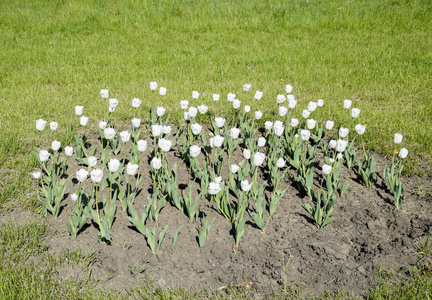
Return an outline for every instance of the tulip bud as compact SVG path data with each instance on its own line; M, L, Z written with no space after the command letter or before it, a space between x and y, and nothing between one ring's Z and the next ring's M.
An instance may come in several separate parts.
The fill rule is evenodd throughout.
M330 174L332 170L332 166L325 164L322 167L322 171L324 175L326 175Z
M164 107L157 107L156 112L157 116L159 117L163 116L166 110Z
M55 140L55 141L52 142L52 148L54 151L58 151L59 150L61 146L61 142Z
M324 103L323 99L318 99L317 101L317 105L318 107L322 107Z
M311 134L309 130L301 130L300 135L302 140L304 141L308 141L310 137Z
M265 129L267 130L271 130L273 126L273 122L269 121L266 121L264 125L265 125Z
M199 135L200 134L202 130L202 126L197 123L195 123L191 125L191 129L193 134L195 135Z
M225 119L220 117L216 118L215 119L215 123L218 128L219 128L223 127L225 123Z
M241 187L242 191L246 192L250 190L252 187L252 183L253 185L252 181L250 184L247 179L243 180L241 182Z
M356 118L358 117L360 113L360 109L356 108L353 108L351 111L351 116L352 118Z
M113 173L117 172L120 166L120 161L117 159L110 159L109 164L108 162L108 167L110 172Z
M135 175L137 173L138 169L138 164L132 164L130 161L127 165L127 174L131 176Z
M244 84L243 87L243 89L245 92L249 91L250 87L251 89L251 84Z
M147 141L143 140L138 140L137 143L137 148L139 152L144 152L147 148Z
M101 89L100 94L102 98L107 99L109 96L109 90L107 89Z
M399 152L399 157L403 159L404 159L406 158L408 154L408 150L406 148L402 148Z
M295 118L292 118L290 123L291 127L297 127L299 123L299 120Z
M150 82L150 89L152 90L156 90L158 85L157 82Z
M232 102L233 107L234 109L238 109L240 107L241 103L241 101L237 99L234 99Z
M208 190L209 194L214 195L216 195L221 190L220 183L212 182L210 182L209 185Z
M263 94L263 92L257 90L254 97L256 100L260 100L262 98Z
M111 128L105 128L104 131L104 135L105 139L110 140L115 136L115 129Z
M137 118L133 118L132 121L132 125L134 128L138 128L140 126L141 120L142 119Z
M39 153L39 159L43 162L47 161L50 156L50 153L46 150L40 150Z
M103 175L103 171L100 169L93 169L90 173L91 179L96 183L97 183L101 182Z
M286 161L281 157L282 158L279 158L276 164L278 168L282 168L286 165Z
M334 126L334 121L327 120L325 126L327 130L332 130L332 129Z
M196 145L194 145L190 147L190 156L194 158L198 157L201 152L201 148L198 146Z
M161 168L162 164L161 159L156 157L153 157L152 161L151 159L151 164L152 168L156 169L157 170Z
M285 86L285 90L287 94L291 93L293 88L292 85L288 84Z
M129 141L130 137L130 132L126 131L123 131L119 133L119 135L122 141L123 142L125 143Z
M317 107L318 106L316 102L309 102L307 110L311 112L313 112Z
M208 106L207 106L203 104L199 106L198 105L198 110L200 113L201 114L205 114L208 110Z
M99 127L102 131L103 130L106 128L107 124L107 122L101 121L99 123Z
M400 144L402 142L403 136L401 134L397 133L394 135L394 143L396 144Z
M345 138L348 134L349 133L349 129L347 128L343 128L342 126L339 130L339 137L341 138Z
M80 119L80 125L85 126L87 125L89 118L84 116L81 116Z
M133 98L132 101L131 105L133 106L131 107L138 108L139 108L142 102L139 98Z
M38 119L36 122L36 129L40 131L42 131L45 127L47 123L47 121L45 121L42 119Z
M246 149L243 150L243 155L245 159L249 159L251 158L251 154L250 150Z
M197 114L198 111L196 107L191 107L193 106L189 107L188 112L190 118L195 118Z
M238 171L240 167L236 164L231 164L230 168L232 173L234 174L238 172L236 171Z
M41 172L39 171L34 171L36 172L32 172L32 175L34 179L39 179L41 176Z
M259 137L258 140L257 145L258 143L258 147L264 147L266 143L266 139L263 137Z
M95 167L97 163L97 158L95 156L92 156L88 157L88 165L91 167Z
M229 94L228 92L227 99L229 102L233 102L236 96L236 94L230 93Z
M254 116L256 120L257 120L261 119L262 115L263 115L261 111L255 111L255 112Z
M352 103L352 101L347 99L345 99L343 103L344 110L345 109L349 109L351 107Z
M188 100L183 100L181 101L180 102L180 107L183 111L184 110L188 109L188 104L189 106Z
M278 112L281 117L283 117L287 114L288 110L285 106L280 106Z
M303 110L302 115L303 118L307 119L310 115L310 110L309 112L306 108L306 110Z
M159 92L159 93L161 96L165 96L167 91L168 90L164 87L160 87Z
M231 128L230 131L230 137L233 139L237 139L240 133L240 129L236 128Z
M70 157L71 156L73 155L73 147L69 146L67 146L63 149L65 150L65 155Z
M197 91L193 91L192 94L192 98L194 99L198 99L199 97L199 92Z
M278 104L279 104L283 103L286 99L286 97L284 95L280 94L276 96L278 97L277 98L276 100Z
M245 105L244 110L245 114L246 113L250 112L251 108L249 105Z
M58 123L56 122L50 122L50 129L54 131L58 128Z
M213 100L216 101L214 102L219 101L220 95L218 94L213 94Z
M308 119L306 123L307 128L310 130L314 129L316 125L316 121L313 119Z
M79 116L81 116L83 112L83 106L81 106L77 105L76 107L75 105L75 114Z
M253 158L253 162L254 166L261 166L264 161L265 157L265 154L263 153L258 152L254 154Z

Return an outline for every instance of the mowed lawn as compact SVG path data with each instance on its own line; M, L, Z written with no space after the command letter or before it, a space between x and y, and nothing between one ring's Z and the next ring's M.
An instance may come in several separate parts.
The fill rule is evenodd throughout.
M38 206L35 197L29 195L35 188L29 172L38 165L31 152L48 147L55 138L64 145L71 143L74 132L81 129L73 107L83 104L86 117L90 117L89 127L95 128L98 121L104 118L108 104L99 95L100 89L109 89L111 97L121 101L115 115L118 119L129 120L133 117L131 101L134 96L144 101L138 115L145 121L150 107L165 106L174 122L182 117L179 101L185 99L192 105L206 104L214 111L213 116L227 116L231 108L225 97L229 92L234 93L241 102L265 113L261 121L277 119L276 95L284 93L286 84L291 84L298 103L291 116L299 118L309 102L322 98L325 104L310 116L319 121L334 120L338 126L353 128L358 123L367 124L366 132L362 138L370 149L391 157L394 151L404 147L410 151L405 165L408 174L431 176L432 132L432 2L428 0L394 1L379 0L277 1L238 0L234 1L41 1L0 1L0 210L18 206L33 210ZM35 130L35 121L40 118L60 123L57 132ZM361 109L360 117L354 121L342 106L344 98L353 100L353 106ZM165 97L149 90L150 80L168 89ZM403 134L403 142L396 148L392 140L395 133ZM260 102L253 99L256 90L265 92ZM194 89L202 94L198 100L193 100L191 96ZM253 85L249 93L241 90L244 83ZM222 94L219 103L212 100L212 93Z

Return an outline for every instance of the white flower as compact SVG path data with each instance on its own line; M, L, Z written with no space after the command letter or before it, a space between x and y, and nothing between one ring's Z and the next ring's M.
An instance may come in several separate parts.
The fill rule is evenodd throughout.
M160 87L159 92L159 93L161 96L165 96L167 91L168 90L164 87Z
M260 100L262 97L263 96L263 92L257 90L254 96L254 97L256 100Z
M202 126L197 123L195 123L191 125L191 129L193 134L195 135L199 135L200 134L202 130Z
M313 130L311 129L315 128L316 124L316 120L312 119L308 119L306 123L307 128L310 130Z
M290 109L294 109L297 103L298 102L294 99L292 99L288 98L288 108ZM289 94L288 96L290 96Z
M100 121L99 124L99 128L103 130L106 128L107 124L108 123L104 121Z
M218 94L213 94L213 100L216 101L214 102L219 101L220 95Z
M81 116L80 119L80 125L85 126L87 125L89 118L85 116Z
M357 118L359 115L361 110L357 108L353 108L351 111L351 117L353 118Z
M222 181L222 176L217 176L219 177L215 177L215 183L219 183L219 185Z
M325 164L322 167L322 171L324 175L326 175L330 174L332 170L332 166Z
M142 119L137 118L133 118L132 121L132 125L134 128L138 128L140 126L141 120Z
M216 195L221 190L220 183L212 182L210 182L209 185L208 190L209 194L214 195Z
M172 146L172 142L169 140L167 140L163 138L158 141L158 145L161 149L161 150L165 152L169 152Z
M191 157L196 158L201 152L201 148L199 146L195 145L194 145L190 147L190 156L193 156Z
M67 146L64 148L65 154L65 155L70 157L71 156L73 155L73 147L69 146Z
M77 105L76 107L75 105L75 114L79 116L82 115L83 111L83 106L81 106Z
M163 128L163 132L164 134L168 134L170 133L172 129L171 126L167 125L165 126L164 124Z
M139 98L133 98L132 101L132 107L137 108L139 108L142 102Z
M397 133L394 135L394 143L396 144L400 144L402 142L403 136L401 134Z
M244 110L245 114L246 113L250 112L251 108L249 105L245 105Z
M112 128L105 128L104 131L104 136L107 140L111 140L115 135L115 130Z
M278 104L279 104L283 103L286 99L286 97L282 94L278 94L277 96L277 100L276 98Z
M184 114L184 120L187 120L185 121L190 120L189 112L187 111L185 111Z
M276 164L276 165L278 168L282 168L286 165L286 161L281 157L282 158L279 158Z
M79 196L75 193L73 193L72 195L71 193L71 198L73 201L77 201L78 197Z
M47 123L47 121L45 121L42 119L38 119L36 122L36 129L40 131L42 131L45 127Z
M54 131L58 128L58 123L56 122L50 122L50 129Z
M119 133L119 135L121 139L124 143L128 142L130 138L130 132L126 131L123 131Z
M251 89L251 84L244 84L243 87L243 89L245 92L249 91L250 87Z
M331 141L330 139L328 146L329 144L329 148L333 149L336 148L337 142L337 141L332 139Z
M118 100L114 98L110 99L109 100L109 108L115 109L116 108L118 104Z
M190 118L195 118L197 114L198 111L196 107L191 106L190 108L189 106L188 113Z
M188 109L189 102L187 101L189 100L181 100L180 103L180 107L183 111L184 110Z
M276 121L273 128L274 130L275 135L277 136L281 136L283 133L285 128L282 122L278 121Z
M156 125L152 125L152 135L155 137L160 136L163 132L163 127L162 125L154 124Z
M120 161L117 159L110 159L109 164L108 162L108 167L110 172L113 173L117 172L120 166Z
M234 109L238 109L240 107L241 103L241 101L237 99L234 99L232 102L233 107Z
M39 179L41 176L41 172L39 171L34 171L36 172L32 172L32 175L34 179Z
M250 184L247 179L244 180L242 180L241 183L241 187L242 191L246 192L250 190L251 189L253 184L252 181Z
M310 115L310 111L306 109L307 110L303 110L302 115L303 118L307 119Z
M138 140L137 143L137 148L139 152L144 152L147 148L147 141L143 140Z
M339 139L336 143L336 147L335 147L337 152L344 152L348 144L348 141L343 140Z
M407 157L408 153L408 150L405 148L401 148L403 149L400 149L399 153L399 157L403 159Z
M269 121L266 121L264 125L265 125L265 129L267 130L271 130L273 126L273 122Z
M158 85L157 82L150 82L150 89L152 90L156 90Z
M102 98L107 99L109 96L109 90L107 89L101 89L100 94Z
M365 126L361 124L357 124L355 127L355 129L357 133L357 134L361 135L365 132L366 126Z
M334 121L328 120L327 120L325 124L325 128L328 130L331 130L334 126Z
M218 148L222 146L224 138L222 136L218 135L217 135L212 138L211 137L209 141L211 148L216 148L214 147Z
M127 165L127 174L131 176L135 175L137 173L138 169L138 164L132 164L130 161Z
M304 141L308 141L310 137L311 134L309 130L301 130L300 135L302 140Z
M337 154L337 159L343 159L343 155L341 152Z
M288 110L285 106L280 106L278 112L281 117L283 117L287 114Z
M234 174L238 172L236 171L238 171L240 167L236 164L231 164L230 168L232 173Z
M53 150L56 151L58 151L59 150L61 146L61 142L55 140L51 143L53 144L51 145Z
M249 159L251 158L251 154L250 150L246 149L243 150L243 155L245 159Z
M332 163L334 163L335 159L334 161L334 158L329 158L329 162Z
M257 143L258 147L264 147L266 143L266 139L263 137L259 137Z
M258 110L257 112L256 110L254 116L256 120L262 119L261 118L263 114L262 112Z
M221 117L217 117L216 119L215 117L215 123L218 128L219 128L223 127L225 123L225 119Z
M341 138L345 138L348 134L349 133L349 129L347 128L343 128L342 126L339 130L339 137Z
M352 103L352 101L347 99L345 99L343 103L344 110L345 109L349 109L351 107Z
M199 92L197 91L193 91L192 94L192 98L194 99L198 99L199 97Z
M89 173L85 169L81 169L76 172L77 181L78 180L80 182L84 182L86 180Z
M227 99L229 102L233 102L236 96L236 94L230 93L227 94Z
M90 173L91 179L96 183L97 183L101 182L103 175L103 171L100 169L93 169Z
M157 116L159 117L163 116L166 110L164 107L157 107L156 112Z
M318 107L322 107L324 103L324 100L322 99L318 99L317 101L317 105Z
M162 164L161 159L156 157L153 157L152 161L151 159L151 164L152 168L156 169L157 170L161 168Z
M285 90L287 94L291 93L293 88L292 85L288 84L285 86Z
M234 128L234 127L230 129L230 136L232 139L236 139L238 138L240 133L240 129L238 128Z
M298 126L299 122L299 120L295 118L292 118L290 124L293 128L294 127Z
M88 157L88 165L91 167L95 167L97 163L97 158L95 156L92 156Z
M319 105L315 102L309 102L308 106L307 110L308 108L308 111L313 112L318 106Z
M115 111L115 107L109 107L109 112L112 113Z
M198 110L200 113L201 114L205 114L208 110L208 106L207 106L203 104L199 106L198 105Z
M258 152L254 154L253 158L253 162L254 166L261 166L265 159L265 154L263 153Z

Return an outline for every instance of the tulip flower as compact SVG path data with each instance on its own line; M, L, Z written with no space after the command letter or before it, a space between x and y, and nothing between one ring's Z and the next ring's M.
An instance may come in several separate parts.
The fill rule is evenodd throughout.
M92 156L88 157L88 165L91 167L95 167L97 163L97 158L95 156Z
M250 90L251 86L251 84L244 84L243 86L243 90L246 92Z
M257 143L258 147L264 147L266 143L266 139L263 137L259 137Z
M201 148L199 146L195 145L194 145L192 146L191 146L189 150L190 150L189 153L190 151L190 156L194 158L198 157L201 152Z
M211 148L220 148L222 146L224 138L222 136L218 135L215 136L209 140Z
M290 109L294 109L297 103L297 101L295 99L291 98L292 99L288 98L288 108Z
M156 125L152 125L151 130L152 130L152 134L155 138L156 137L160 136L163 132L163 127L164 126L160 125L154 124Z
M45 127L47 123L47 121L45 121L42 119L38 119L36 122L36 129L40 131L42 131Z
M187 101L189 100L181 100L180 103L180 107L183 111L184 110L188 109L189 102Z
M80 182L84 182L86 180L89 173L85 169L81 169L76 172L77 181L78 180Z
M101 89L100 94L102 98L107 99L109 96L109 90L107 89Z
M394 143L396 144L400 144L402 142L403 136L401 134L397 133L394 135Z
M117 159L110 159L109 164L108 162L108 167L110 172L113 173L117 172L120 166L120 161Z
M308 141L311 135L310 131L308 130L301 130L300 135L302 140L304 141Z
M322 107L324 103L324 100L322 99L318 99L317 101L317 105L318 107Z
M50 124L50 129L54 131L58 128L58 123L56 122L50 122L49 126Z
M128 175L132 176L136 174L138 170L138 164L132 164L130 161L127 165L127 171L126 169Z
M329 148L333 149L336 148L337 142L336 140L330 140L328 146L329 144Z
M199 97L199 92L197 91L193 91L192 94L192 98L194 99L198 99Z
M159 117L163 116L166 110L164 107L157 107L156 112L157 116Z
M235 164L231 164L230 167L231 171L233 174L238 173L236 172L240 169L239 165Z
M310 115L310 110L309 112L306 108L306 110L303 110L302 115L303 118L307 119Z
M40 150L39 153L39 157L40 161L44 162L47 161L50 156L50 153L46 150Z
M75 105L75 114L79 116L81 116L83 112L83 106L81 106L77 105L76 107Z
M250 150L246 149L243 150L243 155L245 159L249 159L251 158L251 154Z
M232 139L236 139L238 138L240 133L240 129L236 128L231 128L230 131L230 136Z
M142 102L139 98L133 98L132 101L132 107L137 108L139 108Z
M212 182L210 182L209 185L208 190L209 194L214 195L215 195L220 192L221 188L220 183Z
M262 97L263 96L263 92L257 90L254 96L254 97L256 100L260 100Z
M193 134L195 135L199 135L200 134L202 130L202 126L197 123L195 123L191 125L191 129Z
M142 119L137 118L133 118L132 121L132 125L134 128L138 128L140 126L141 120Z
M190 118L195 118L198 112L197 108L195 107L191 107L193 106L189 107L188 112Z
M122 141L123 142L125 143L129 141L131 135L130 132L126 131L123 131L119 133L119 135Z
M332 129L334 126L334 121L327 120L325 124L325 128L328 130L332 130Z
M316 102L310 102L309 101L307 110L311 112L313 112L317 107L318 106Z
M269 121L266 121L264 125L265 125L265 129L267 130L271 130L273 126L273 122Z
M344 110L345 109L349 109L351 107L352 103L352 101L347 99L345 99L343 103Z
M216 176L214 182L220 184L222 181L222 176L218 176L217 178Z
M241 188L243 192L246 192L251 190L253 183L249 183L247 179L241 181Z
M405 148L401 148L403 149L400 149L399 153L399 157L403 159L404 159L406 158L408 154L408 150Z
M158 170L162 167L162 163L160 158L154 157L153 158L151 161L151 164L152 168Z
M314 129L316 125L316 120L312 119L308 119L306 123L307 128L310 130Z
M213 100L216 101L214 102L219 101L220 95L221 94L213 94Z
M190 121L190 116L188 111L185 111L184 114L184 120L188 121L189 119Z
M344 152L348 144L348 141L343 140L339 139L336 143L336 151L341 153Z
M115 129L111 128L105 128L104 131L104 136L107 140L111 140L115 135Z
M198 110L200 113L201 114L205 114L208 110L208 106L207 106L203 104L199 106L198 105Z
M172 130L171 126L167 125L164 125L163 128L163 133L165 134L169 134Z
M299 122L299 120L295 118L292 118L290 124L293 128L294 127L298 126Z
M103 130L106 128L107 124L108 123L104 121L100 121L99 123L99 127L102 131Z
M52 148L54 151L58 151L59 150L61 146L61 142L55 140L55 141L52 142Z
M277 100L278 105L279 104L283 103L286 99L286 97L284 95L280 94L278 94L277 97L276 102Z
M144 152L147 148L147 141L143 140L138 140L137 143L137 148L139 152Z
M255 111L255 112L254 116L256 120L262 119L261 118L263 114L261 111Z
M288 110L285 106L280 106L278 112L281 117L283 117L287 114Z
M285 90L287 94L291 93L293 89L293 86L289 84L288 83L285 87Z
M162 151L167 152L169 152L172 146L172 142L169 140L167 140L163 138L162 138L158 141L158 145Z
M150 82L150 90L156 90L158 85L157 82Z
M347 128L343 128L342 126L339 130L339 137L341 138L345 138L348 134L349 133L349 129Z
M326 175L330 174L332 170L332 166L325 164L322 167L322 171L324 175Z
M89 118L84 116L81 116L80 119L80 125L85 126L87 125Z
M241 101L237 99L234 99L232 102L233 107L234 109L238 109L240 107L241 103Z
M246 113L250 112L251 108L249 105L245 105L244 110L245 114Z
M216 117L218 118L215 118L215 123L218 128L219 128L223 127L225 123L225 119L220 117Z
M159 92L159 93L161 96L165 96L167 91L168 90L164 87L160 87Z
M357 124L355 127L355 129L357 133L357 134L361 135L365 132L366 126L365 126L361 124Z
M351 111L351 116L352 118L356 118L358 117L360 113L360 109L356 108L353 108Z
M113 98L111 99L109 99L109 108L115 109L117 107L118 103L119 103L117 99Z
M39 171L34 171L36 172L32 172L32 174L33 178L38 179L41 177L41 172Z
M263 153L258 152L254 154L253 159L253 165L257 167L260 166L261 166L265 159L265 154Z
M283 168L286 164L286 162L282 157L278 159L276 165L278 168Z
M229 102L233 102L236 96L236 94L230 93L227 94L227 99Z
M74 202L78 200L78 195L76 193L72 193L71 196L72 201L74 201Z
M65 155L70 157L71 156L73 155L73 147L69 146L67 146L63 149L65 150Z
M276 121L273 128L274 130L275 135L277 136L281 136L283 133L285 128L282 122L278 121Z
M98 183L102 181L103 173L104 172L100 169L93 169L90 173L91 178L93 182Z

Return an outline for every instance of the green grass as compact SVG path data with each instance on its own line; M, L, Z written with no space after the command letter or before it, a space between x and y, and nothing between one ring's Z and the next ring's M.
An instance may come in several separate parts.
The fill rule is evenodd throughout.
M430 169L432 149L429 130L432 126L432 14L432 2L427 0L395 0L261 1L249 0L227 1L60 1L0 1L0 211L21 205L33 211L37 208L29 172L38 165L30 152L48 147L54 138L69 144L80 123L74 113L74 105L82 104L93 128L104 115L108 104L98 96L101 88L109 88L111 96L121 100L115 116L125 120L132 118L131 99L137 97L144 101L138 114L145 120L149 108L158 104L166 107L173 120L181 118L178 102L187 98L192 105L207 104L218 115L227 115L229 108L225 101L227 92L235 92L242 103L264 111L263 122L277 113L276 95L284 92L284 84L291 83L299 103L294 113L298 117L309 101L324 99L326 105L311 115L318 120L334 119L338 125L352 128L358 121L368 125L364 138L368 148L390 156L394 152L393 134L398 132L404 135L402 146L410 150L405 169L410 174L432 175ZM71 298L83 298L79 288L50 278L40 280L38 268L19 262L9 266L5 256L0 263L0 290L14 298L16 292L23 290L22 298L49 298L52 294ZM27 255L38 255L41 246L33 239L44 234L45 225L32 225L31 230L18 229L9 224L1 229L2 246L21 251ZM40 118L60 123L59 131L51 133L48 129L41 133L35 130L35 120ZM342 107L343 99L353 99L353 106L363 110L355 123ZM430 293L431 274L428 270L414 278ZM150 80L168 88L167 97L162 97L148 89ZM209 95L192 102L191 94L194 89ZM264 92L263 100L257 102L252 99L256 89ZM211 93L221 93L221 101L213 103ZM246 93L241 90L244 83L252 84L251 92ZM170 298L153 290L152 298ZM402 284L402 295L411 295ZM372 299L386 299L385 293ZM20 236L15 240L7 233Z

